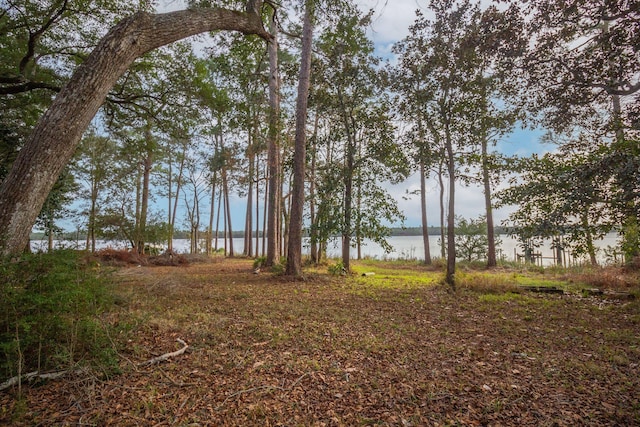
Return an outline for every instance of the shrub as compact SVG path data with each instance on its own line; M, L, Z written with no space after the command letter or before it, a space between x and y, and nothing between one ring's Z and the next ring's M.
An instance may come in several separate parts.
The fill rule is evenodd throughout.
M54 370L67 369L80 361L98 365L108 372L116 367L115 349L111 346L105 326L100 323L98 317L113 301L104 277L100 276L97 264L78 252L66 250L49 253L24 256L16 262L3 261L0 265L0 302L0 376L6 378L32 371L44 372Z
M342 275L346 273L346 271L342 262L343 261L339 261L335 264L329 265L328 268L328 272L332 275Z
M254 269L264 267L264 266L266 262L266 258L265 256L261 256L257 258L256 258L253 263L253 267Z

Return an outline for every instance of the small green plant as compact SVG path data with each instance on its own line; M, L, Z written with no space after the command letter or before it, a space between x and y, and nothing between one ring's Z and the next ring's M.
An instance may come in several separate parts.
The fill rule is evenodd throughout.
M265 265L266 261L266 257L264 256L259 256L261 257L256 258L253 263L253 267L254 269L263 267Z
M342 261L338 261L337 263L329 265L328 268L328 272L332 275L341 275L346 273L345 269L343 264Z
M115 352L104 326L98 321L98 316L114 301L106 286L105 278L100 276L98 268L81 253L69 250L63 250L45 254L26 255L16 262L0 262L0 277L3 277L0 289L0 376L7 378L33 371L44 372L54 370L67 369L81 360L100 365L105 371L112 371L116 366Z
M281 263L279 264L275 264L271 267L271 271L273 274L280 275L284 274L285 270L285 264Z

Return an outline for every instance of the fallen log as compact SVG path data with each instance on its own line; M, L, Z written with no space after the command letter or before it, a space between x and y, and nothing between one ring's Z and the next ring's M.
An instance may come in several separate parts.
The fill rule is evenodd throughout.
M558 294L564 294L564 290L561 289L554 286L526 286L522 285L524 286L519 286L519 288L525 290L533 292L545 293Z
M35 371L22 375L18 375L11 378L0 384L0 391L4 390L19 384L22 382L30 382L38 380L45 380L56 379L67 375L74 374L87 373L89 369L85 368L73 370L68 370L46 373L42 373Z

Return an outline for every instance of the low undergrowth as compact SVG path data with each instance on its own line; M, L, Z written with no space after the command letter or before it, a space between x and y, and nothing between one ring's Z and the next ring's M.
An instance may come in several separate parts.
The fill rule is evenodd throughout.
M110 308L113 302L103 270L98 269L96 262L78 252L65 249L48 254L35 254L25 255L18 260L0 263L0 302L0 376L2 381L11 377L33 371L44 372L69 369L79 364L100 365L102 370L112 371L115 367L115 351L108 336L108 327L101 322L100 315Z

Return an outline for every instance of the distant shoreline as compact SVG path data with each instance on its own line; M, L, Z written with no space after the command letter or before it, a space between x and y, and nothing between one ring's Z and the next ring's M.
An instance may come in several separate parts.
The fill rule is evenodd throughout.
M392 227L390 236L422 236L422 227L408 227L404 228L400 227ZM86 240L86 235L83 231L77 232L66 231L61 233L56 234L55 239L64 240ZM179 230L174 233L174 239L188 239L191 234L187 231ZM42 232L35 232L30 235L30 240L44 240L48 237ZM427 233L431 236L441 236L440 227L430 226ZM495 230L495 235L508 234L506 227L496 227ZM240 238L244 237L244 230L239 231L235 231L232 233L234 238ZM220 237L224 236L224 230L218 231L218 236ZM205 237L206 231L202 230L200 235ZM251 237L256 238L256 232L254 230ZM261 229L259 236L262 237L262 231Z

